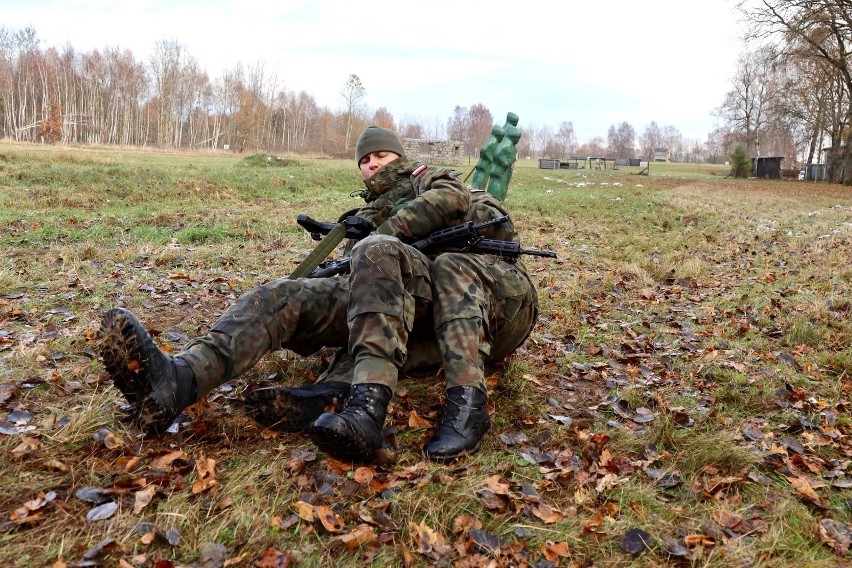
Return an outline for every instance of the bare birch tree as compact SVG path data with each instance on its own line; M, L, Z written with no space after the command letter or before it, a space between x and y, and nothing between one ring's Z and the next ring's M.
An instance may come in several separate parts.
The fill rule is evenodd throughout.
M361 109L361 102L366 94L366 90L359 77L355 74L351 74L348 78L341 93L344 103L346 119L346 131L344 143L344 149L348 149L350 146L355 115Z

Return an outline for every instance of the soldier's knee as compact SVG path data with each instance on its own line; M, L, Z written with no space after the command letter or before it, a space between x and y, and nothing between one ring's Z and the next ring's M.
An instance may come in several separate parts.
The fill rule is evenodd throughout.
M367 256L372 253L378 252L387 253L401 248L403 244L398 238L391 236L378 234L380 235L372 235L365 238L356 243L352 250L352 258Z

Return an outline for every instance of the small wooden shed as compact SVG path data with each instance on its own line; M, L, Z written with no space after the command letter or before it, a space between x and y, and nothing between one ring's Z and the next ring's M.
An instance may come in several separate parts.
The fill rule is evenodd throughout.
M765 157L757 157L757 166L755 171L755 159L752 157L752 171L757 178L777 179L781 179L782 170L781 163L785 158L780 156L773 157L767 156Z

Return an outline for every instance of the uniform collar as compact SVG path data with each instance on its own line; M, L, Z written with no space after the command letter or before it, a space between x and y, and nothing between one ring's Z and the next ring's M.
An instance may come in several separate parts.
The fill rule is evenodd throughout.
M370 178L364 181L366 187L366 191L361 192L362 196L367 202L371 202L400 182L409 179L413 171L418 164L415 164L406 158L401 156L381 168Z

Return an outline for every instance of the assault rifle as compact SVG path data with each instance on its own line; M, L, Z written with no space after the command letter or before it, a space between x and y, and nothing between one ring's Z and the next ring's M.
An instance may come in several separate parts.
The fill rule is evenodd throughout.
M409 244L420 251L427 253L436 250L444 252L466 252L496 255L513 262L522 254L544 257L556 258L556 254L550 251L523 248L517 242L482 238L479 233L489 227L509 221L509 216L507 215L479 224L469 221L439 230ZM307 276L311 277L326 277L350 272L350 260L348 256L337 260L328 260L321 263ZM315 240L319 240L325 234L340 225L333 223L318 222L304 215L299 215L298 223L309 231ZM348 218L344 221L347 227L347 237L359 239L369 235L372 224L358 217ZM364 221L359 223L355 219Z
M375 228L372 222L362 217L353 215L347 216L338 223L317 221L308 216L300 213L297 217L297 223L309 232L313 240L321 240L323 236L328 234L342 223L346 227L344 238L360 240L370 234Z

